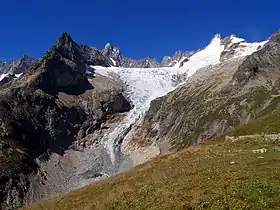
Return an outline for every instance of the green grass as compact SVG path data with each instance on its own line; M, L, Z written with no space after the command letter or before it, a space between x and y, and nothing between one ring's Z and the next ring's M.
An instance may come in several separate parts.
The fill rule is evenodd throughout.
M259 134L264 133L269 134L273 134L280 133L280 112L279 110L275 110L275 111L269 114L255 120L250 121L248 124L245 124L239 127L229 134L232 135L240 135Z
M222 138L217 139L205 142L200 145L191 147L176 153L159 157L143 165L137 167L130 171L72 192L58 196L24 208L37 210L42 209L255 209L280 209L280 145L278 141L265 140L261 137L253 140L246 139L235 142L226 141ZM254 154L252 150L261 148L266 148L267 152L263 154Z

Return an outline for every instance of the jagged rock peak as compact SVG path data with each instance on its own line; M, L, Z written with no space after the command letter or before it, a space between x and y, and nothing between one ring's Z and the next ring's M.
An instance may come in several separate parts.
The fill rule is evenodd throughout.
M216 39L222 39L222 35L220 33L216 33L211 40L212 41Z
M116 65L119 66L122 60L122 54L119 48L110 43L107 43L102 51L102 54L105 56L110 57L108 58L112 59L113 65L116 66Z
M105 47L103 48L106 49L113 49L117 48L118 49L117 47L110 43L106 43Z
M245 39L241 38L239 38L235 35L232 34L226 37L221 40L221 44L224 45L225 49L226 50L231 47L235 44L237 44L241 43L246 42Z
M114 45L110 43L107 43L104 48L103 51L105 54L114 52L116 54L121 54L121 52L119 48Z
M220 33L216 33L218 34L215 34L211 40L211 42L210 43L215 40L221 40L221 43L224 45L231 43L236 43L245 42L245 39L241 38L239 38L234 34L230 34L232 35L226 36L224 39Z
M67 45L72 44L73 42L73 40L70 34L66 32L63 32L58 38L56 42L56 46Z
M24 54L23 54L20 59L30 59L30 57L28 55Z

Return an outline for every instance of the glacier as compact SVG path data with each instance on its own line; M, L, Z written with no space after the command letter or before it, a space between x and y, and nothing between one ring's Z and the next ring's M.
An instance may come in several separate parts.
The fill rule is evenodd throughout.
M215 65L220 63L220 55L225 50L225 46L222 43L222 39L220 35L216 35L211 41L203 50L199 51L193 55L180 67L179 66L180 62L173 67L151 68L133 68L111 67L91 66L95 69L95 73L107 76L117 75L127 87L127 96L131 101L134 107L133 108L118 125L115 129L107 134L101 141L110 158L112 165L116 167L120 165L120 145L122 140L132 127L145 113L149 109L151 101L159 97L163 96L172 91L183 83L178 78L183 75L186 79L190 77L200 69L209 66ZM247 43L244 39L231 36L231 44L240 43L240 47L236 49L234 58L239 57L244 57L253 53L262 47L267 41L256 43ZM183 61L186 58L182 58Z

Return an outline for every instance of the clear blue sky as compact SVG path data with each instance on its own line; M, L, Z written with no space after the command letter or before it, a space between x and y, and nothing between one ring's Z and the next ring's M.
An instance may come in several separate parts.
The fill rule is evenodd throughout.
M212 1L206 0L78 0L0 0L0 60L16 59L24 53L34 57L40 57L54 42L59 34L63 31L69 32L75 41L81 44L86 44L102 48L106 42L110 42L121 48L123 54L136 58L150 55L161 61L162 56L172 54L177 50L187 50L199 48L207 44L213 35L218 32L225 36L233 33L250 41L266 39L272 33L279 28L280 20L280 2L276 0L216 0Z

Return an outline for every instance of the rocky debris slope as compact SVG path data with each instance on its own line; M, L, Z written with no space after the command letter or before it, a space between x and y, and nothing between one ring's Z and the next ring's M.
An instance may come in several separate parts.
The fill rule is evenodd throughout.
M49 182L47 174L56 169L54 164L47 172L41 169L40 164L49 160L53 153L61 156L69 150L82 150L88 146L98 142L98 135L102 135L102 130L111 125L109 121L116 122L121 119L122 113L131 110L131 105L123 95L124 87L121 82L116 79L111 79L98 75L87 79L87 71L93 71L90 65L100 62L105 65L107 61L103 56L93 58L91 52L88 47L79 45L73 41L69 34L63 33L58 39L55 45L21 77L7 85L2 86L0 93L0 159L1 166L0 175L0 201L2 209L13 209L20 206L25 202L36 199L41 196L29 193L34 189L39 189ZM97 133L95 139L88 137ZM49 191L44 195L54 193Z

